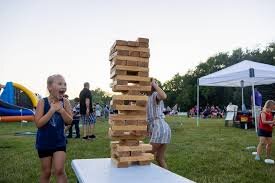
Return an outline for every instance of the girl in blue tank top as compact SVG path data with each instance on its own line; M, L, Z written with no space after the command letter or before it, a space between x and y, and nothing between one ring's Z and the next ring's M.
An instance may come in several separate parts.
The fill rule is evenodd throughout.
M35 123L38 128L36 138L36 147L41 163L41 169L40 182L49 182L51 174L51 168L53 164L57 181L58 182L67 182L67 179L64 166L65 162L66 152L66 140L64 132L64 127L65 123L70 125L72 121L72 112L70 104L68 99L64 98L64 95L66 91L66 83L64 77L60 75L53 75L48 77L47 83L47 87L50 94L47 98L41 99L38 103L35 115Z

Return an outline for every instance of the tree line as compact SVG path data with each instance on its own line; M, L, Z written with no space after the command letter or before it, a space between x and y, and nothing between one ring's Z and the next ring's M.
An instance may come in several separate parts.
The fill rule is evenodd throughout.
M178 73L171 79L167 81L162 84L159 82L162 87L167 95L167 100L165 101L165 105L170 107L176 104L179 106L181 111L187 111L196 104L197 96L197 79L204 76L240 62L244 60L249 60L266 64L275 65L275 42L271 42L266 47L253 49L252 50L239 48L234 50L230 52L221 52L215 55L208 58L206 62L201 63L193 70L189 70L186 74L182 75ZM200 106L206 106L207 104L211 105L224 106L228 105L229 101L241 107L241 88L225 87L205 87L201 86L200 89ZM275 95L275 84L268 85L256 86L263 95L263 101L266 101L268 99L274 99ZM250 98L251 94L251 87L244 87L244 98L245 104L249 109L251 104Z

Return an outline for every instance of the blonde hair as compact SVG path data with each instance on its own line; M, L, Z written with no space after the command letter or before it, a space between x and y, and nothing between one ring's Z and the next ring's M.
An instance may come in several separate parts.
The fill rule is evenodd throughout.
M49 89L49 88L53 83L56 78L65 78L61 75L59 74L55 74L50 76L47 78L47 87L49 92L50 92Z
M264 108L263 106L263 110L265 113L267 108L273 108L271 107L275 105L275 101L271 100L267 100L265 103Z

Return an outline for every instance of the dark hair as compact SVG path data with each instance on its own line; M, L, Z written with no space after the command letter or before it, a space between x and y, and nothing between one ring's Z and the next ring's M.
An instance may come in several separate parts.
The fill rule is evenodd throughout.
M84 85L84 87L89 87L89 82L85 82Z

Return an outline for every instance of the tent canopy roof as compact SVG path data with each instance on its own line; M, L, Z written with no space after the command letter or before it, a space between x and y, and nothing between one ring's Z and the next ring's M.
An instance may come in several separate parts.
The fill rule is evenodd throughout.
M213 86L234 87L241 87L241 81L243 81L243 87L250 86L254 83L254 85L262 85L275 83L275 66L251 61L247 60L245 60L241 62L233 65L221 70L205 76L199 78L199 85L202 86ZM250 77L251 70L254 70L254 77Z

